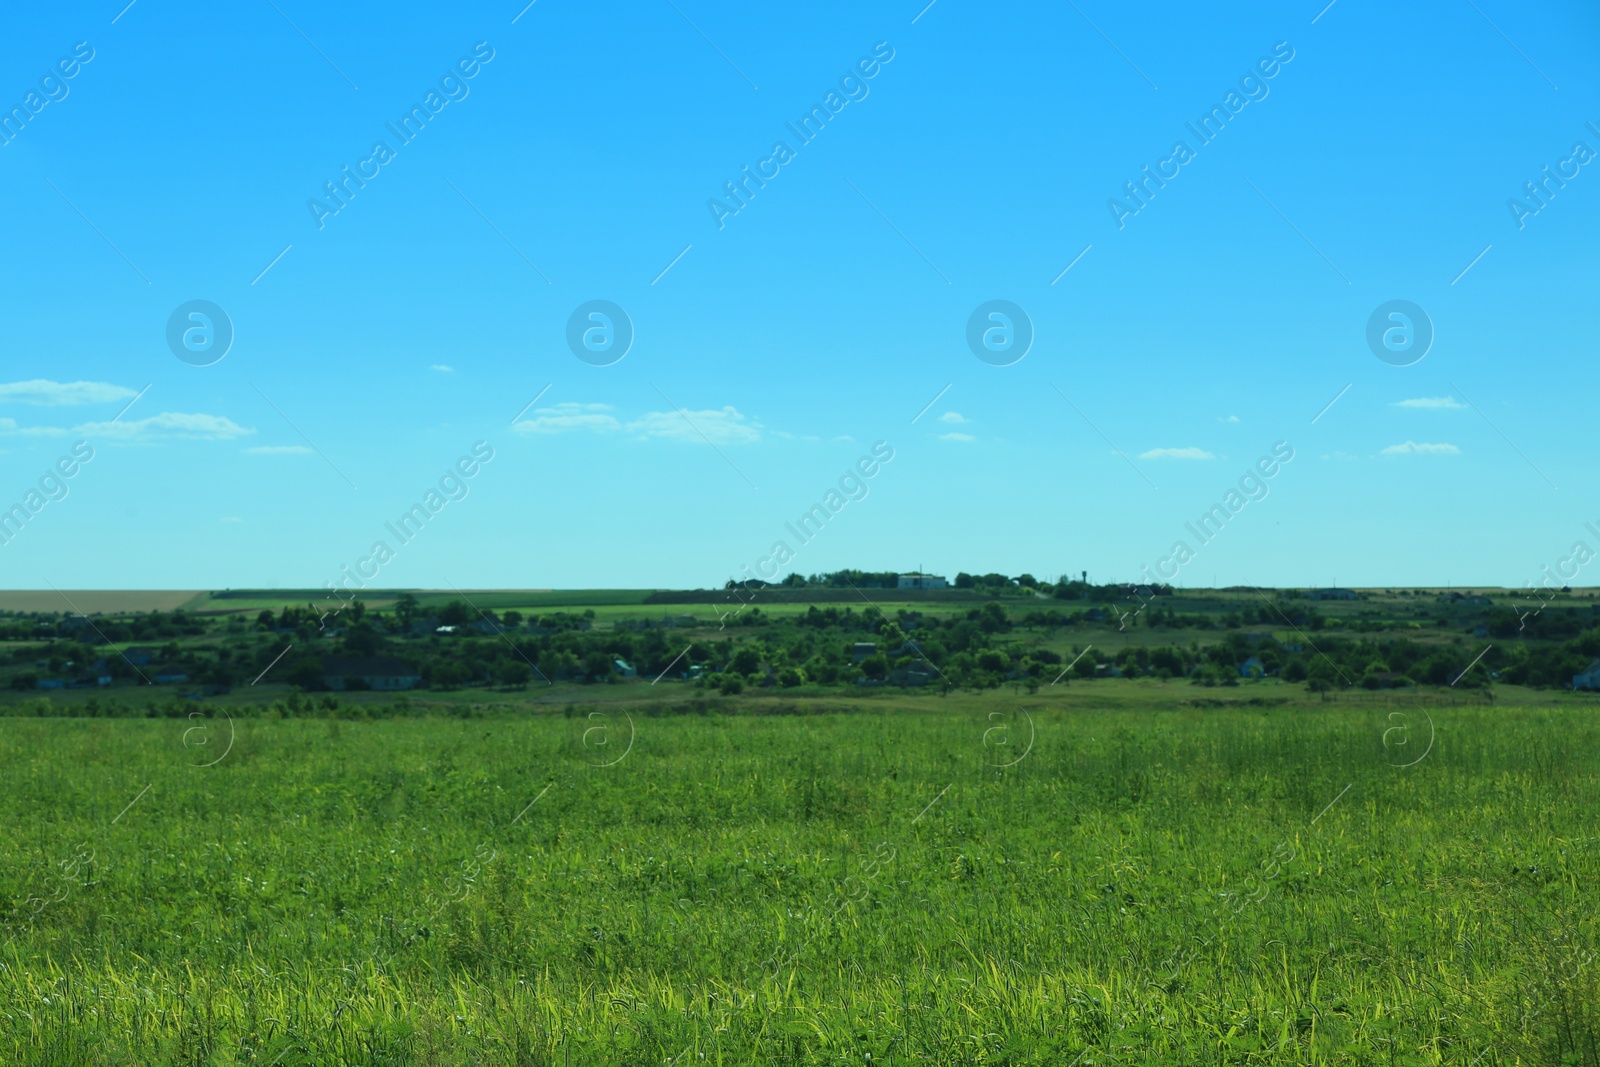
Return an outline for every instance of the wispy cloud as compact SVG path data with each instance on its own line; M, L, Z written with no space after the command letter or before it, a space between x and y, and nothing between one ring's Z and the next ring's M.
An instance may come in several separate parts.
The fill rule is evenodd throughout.
M285 446L258 446L245 449L245 454L258 455L307 455L314 454L310 447L298 445L287 445Z
M1216 458L1211 452L1193 446L1178 448L1156 448L1148 450L1140 454L1139 458L1149 460L1167 459L1190 460L1210 460Z
M42 406L67 406L114 402L137 396L138 390L103 382L82 381L63 383L42 379L35 379L10 383L0 384L0 402L14 402Z
M0 418L0 434L23 436L58 436L65 433L65 429L54 427L34 426L20 427L13 418Z
M1425 409L1465 409L1466 406L1450 396L1443 397L1427 397L1407 399L1397 402L1396 406L1404 408Z
M194 440L228 440L255 433L254 429L242 427L226 417L199 413L178 413L166 412L141 420L89 423L76 427L74 432L87 436L99 436L121 440L185 439Z
M513 429L520 433L555 434L574 432L609 433L625 429L642 440L660 439L719 445L747 443L759 440L763 426L729 406L719 410L648 412L625 424L613 414L614 408L608 404L566 402L550 407L535 409L532 416L514 424ZM818 438L779 434L793 440L814 441Z
M1223 423L1234 424L1240 423L1240 418L1236 415L1229 415L1227 416L1219 417L1218 421Z
M1405 443L1388 446L1380 451L1382 455L1453 455L1460 454L1460 449L1453 444L1445 443L1419 443L1409 440Z
M448 374L454 373L454 367L444 364L431 364L430 369L436 372Z
M969 434L958 432L951 432L938 435L939 440L958 442L972 442L976 440L975 436Z
M952 411L948 411L938 417L938 421L950 424L964 424L971 421L957 412Z
M566 402L550 407L536 409L532 418L524 419L513 425L515 432L550 434L584 431L597 432L612 432L620 429L620 422L609 413L612 409L610 405L596 403L592 404Z
M648 412L626 426L629 431L647 439L677 440L692 443L710 443L714 445L751 443L760 439L761 424L748 418L730 405L719 410Z

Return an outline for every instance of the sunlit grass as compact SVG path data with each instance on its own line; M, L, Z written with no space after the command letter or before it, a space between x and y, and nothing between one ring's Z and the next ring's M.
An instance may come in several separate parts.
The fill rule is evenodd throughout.
M1095 710L994 695L860 703L854 713L736 715L617 705L552 714L366 721L238 717L228 754L226 720L4 719L1 887L10 918L0 956L0 1062L33 1064L934 1063L1471 1063L1594 1063L1592 973L1597 869L1596 730L1584 709L1320 707ZM725 707L798 712L805 707L750 701Z

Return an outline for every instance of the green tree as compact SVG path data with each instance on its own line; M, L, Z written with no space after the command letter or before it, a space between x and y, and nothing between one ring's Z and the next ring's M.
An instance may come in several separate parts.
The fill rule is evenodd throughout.
M289 657L287 662L279 663L276 670L282 672L281 679L302 689L319 689L324 687L324 677L320 657L310 653L302 653L298 655ZM270 657L262 663L263 670L270 662Z
M539 658L538 664L541 673L552 681L571 677L578 673L580 664L575 654L565 650L556 650L543 653Z
M986 633L996 633L1009 631L1011 627L1004 608L1000 603L992 601L983 606L978 613L978 622L982 630Z
M469 683L472 679L472 673L466 664L456 659L443 659L433 664L429 676L431 684L436 687L446 689L458 688Z
M758 650L751 646L745 645L734 655L730 664L730 669L742 675L750 675L759 670L761 662L761 656Z
M351 628L346 634L344 640L344 650L347 655L366 657L376 655L381 645L381 639L369 624L362 623Z
M588 653L583 662L583 671L586 679L591 681L608 679L614 671L613 658L609 653L599 650Z
M1332 688L1341 681L1335 667L1324 657L1320 655L1311 660L1307 668L1308 682L1308 687L1311 691L1322 692ZM1317 688L1312 683L1320 682L1324 683L1321 688Z
M532 678L532 672L527 663L519 658L508 658L501 661L497 666L495 672L496 681L503 686L519 688L525 687Z

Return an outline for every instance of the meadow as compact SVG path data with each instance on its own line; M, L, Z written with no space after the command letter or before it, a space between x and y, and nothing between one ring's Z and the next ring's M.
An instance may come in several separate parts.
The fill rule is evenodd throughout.
M1309 703L1186 698L1203 690L1149 687L1161 700L1105 700L1126 684L1105 681L1029 698L1013 693L844 700L759 697L464 707L369 719L363 707L235 708L177 719L4 718L0 741L8 787L1 796L0 1062L31 1065L574 1064L1595 1064L1596 1053L1597 734L1588 706L1339 698Z

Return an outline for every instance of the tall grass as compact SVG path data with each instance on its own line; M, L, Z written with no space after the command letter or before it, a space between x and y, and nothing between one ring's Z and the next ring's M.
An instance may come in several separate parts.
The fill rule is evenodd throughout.
M1583 709L1343 707L1029 711L1000 698L914 711L887 706L807 716L649 715L617 708L528 717L367 721L239 719L230 752L212 767L229 726L214 719L204 748L187 720L5 720L0 871L0 1062L52 1064L1086 1063L1596 1064L1597 734Z

